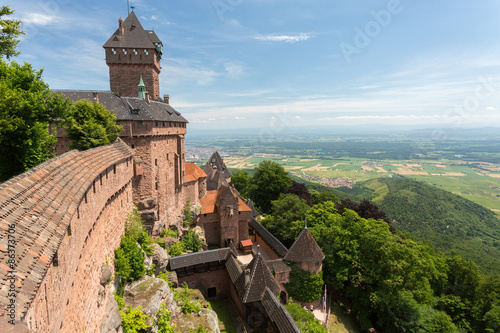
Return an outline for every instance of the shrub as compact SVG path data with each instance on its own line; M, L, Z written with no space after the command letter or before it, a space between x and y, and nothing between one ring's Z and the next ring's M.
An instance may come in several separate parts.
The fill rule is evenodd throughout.
M184 243L186 249L191 251L196 252L200 251L202 249L202 245L198 235L191 229L183 238L182 242Z
M141 306L140 306L132 310L132 305L129 305L125 310L120 312L122 323L122 328L124 333L138 333L145 329L150 328L146 321L151 317L143 314Z
M182 253L186 251L186 250L185 246L183 242L179 242L177 243L172 245L170 249L168 250L168 254L173 257L181 255Z
M157 315L157 318L155 323L158 329L157 333L173 333L175 328L176 328L176 325L172 325L170 324L172 312L167 310L165 304L162 304Z

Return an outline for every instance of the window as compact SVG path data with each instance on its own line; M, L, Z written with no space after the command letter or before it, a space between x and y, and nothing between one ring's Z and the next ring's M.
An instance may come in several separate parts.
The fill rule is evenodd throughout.
M114 48L111 49L112 54L116 54L116 49Z
M122 49L123 54L125 54L126 56L127 52L126 49Z
M138 54L136 49L133 49L134 56L135 55L137 55Z
M68 225L67 230L67 235L70 236L72 235L71 230L71 225L72 224Z
M113 173L116 174L116 164L114 164L113 167Z
M142 121L138 121L138 127L142 127L143 126L143 122Z
M148 55L149 54L147 49L144 49L145 56L146 55Z
M155 160L155 166L157 166L158 165L157 160L156 158Z

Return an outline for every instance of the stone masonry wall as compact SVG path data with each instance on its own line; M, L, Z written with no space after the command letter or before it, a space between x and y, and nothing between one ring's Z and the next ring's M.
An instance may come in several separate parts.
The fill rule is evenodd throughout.
M208 288L216 288L217 297L221 295L230 296L230 291L229 289L232 284L228 273L226 269L222 269L218 270L212 271L190 275L179 278L179 285L186 282L190 288L200 289L206 298L206 292Z
M121 96L132 97L138 97L138 86L140 79L141 74L146 88L146 90L152 98L159 97L159 72L154 64L108 64L110 77L110 90L115 93Z
M81 180L89 182L89 187L76 212L71 220L70 225L26 315L25 320L29 327L40 332L66 332L95 331L100 322L104 310L97 303L97 292L99 284L101 266L108 258L112 271L113 251L118 245L124 229L124 223L127 213L131 211L133 206L131 179L133 175L133 165L130 157L121 162L110 166L95 179L91 180Z

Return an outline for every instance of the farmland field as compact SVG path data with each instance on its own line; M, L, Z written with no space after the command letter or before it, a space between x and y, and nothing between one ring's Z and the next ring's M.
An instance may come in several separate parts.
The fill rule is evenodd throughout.
M305 142L292 139L263 144L251 145L245 140L234 140L196 141L186 146L186 157L189 161L190 152L205 146L208 154L218 149L230 169L244 169L251 170L264 160L273 160L280 164L290 173L307 180L334 187L346 186L350 187L357 182L382 177L402 176L425 182L468 199L490 209L500 216L500 139L451 140L439 146L427 145L425 150L415 148L416 143L415 139L405 139L357 138L353 139L324 138L320 139L309 139ZM207 159L199 158L198 160L201 165Z

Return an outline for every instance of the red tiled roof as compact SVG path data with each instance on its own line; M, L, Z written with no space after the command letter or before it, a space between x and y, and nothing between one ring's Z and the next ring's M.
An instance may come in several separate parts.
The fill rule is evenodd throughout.
M207 177L206 173L196 164L194 163L185 163L185 183L192 182L197 180L201 178Z
M112 165L132 156L133 152L124 142L119 139L114 144L80 152L74 150L48 161L5 182L0 184L0 228L6 231L0 233L0 249L8 248L7 231L11 225L15 226L16 246L15 250L16 273L18 280L16 303L16 318L23 318L31 304L58 248L67 231L68 226L84 196L94 180L105 170ZM6 276L11 270L8 266L8 252L1 250L0 255L0 281L6 281ZM9 304L9 284L0 283L0 307Z
M239 207L239 211L242 212L250 212L252 211L250 207L240 198L242 197L238 197Z
M244 240L240 242L242 246L252 246L253 244L251 240Z
M200 200L200 204L201 204L203 208L201 214L205 214L214 213L215 211L215 206L217 198L218 191L207 191L205 196L201 199Z

